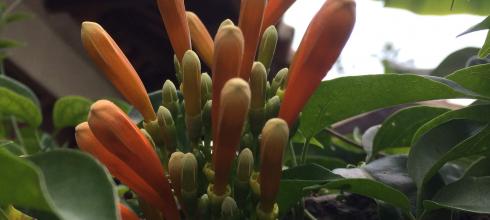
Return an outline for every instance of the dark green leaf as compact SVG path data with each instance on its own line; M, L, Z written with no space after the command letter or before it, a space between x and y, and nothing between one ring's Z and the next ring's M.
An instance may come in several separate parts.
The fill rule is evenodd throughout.
M13 141L5 140L0 140L0 149L5 149L11 153L17 156L25 155L26 153L24 149L20 146L14 142Z
M111 177L103 166L89 155L73 150L56 150L51 152L35 155L27 158L38 166L42 172L46 182L46 190L52 198L54 206L62 219L71 220L95 219L106 220L117 220L118 216L116 203L117 195Z
M479 65L466 68L455 72L446 77L447 78L470 90L486 97L490 97L490 64L482 64L484 65Z
M483 157L485 158L481 158L476 161L468 168L464 174L464 178L469 177L477 177L490 176L490 157Z
M10 115L14 116L18 119L29 124L29 125L33 127L37 127L41 124L42 120L42 116L41 112L39 108L33 101L26 97L18 94L11 90L4 87L0 87L0 113L6 115Z
M450 110L446 109L424 106L416 106L403 109L393 114L384 121L375 138L374 139L372 154L368 154L368 160L379 152L389 148L406 147L410 146L414 134L415 134L419 127L435 117Z
M431 200L424 201L424 208L430 210L445 208L456 210L479 213L490 214L490 177L469 177L448 185L440 190Z
M32 17L33 16L27 13L19 12L15 12L17 13L11 13L5 16L5 21L6 23L10 23L23 20L28 19Z
M459 35L457 36L461 36L472 32L483 30L489 29L490 27L490 16L488 17L487 17L481 22L477 24L465 31Z
M40 106L40 102L39 100L33 91L28 87L20 82L5 75L0 75L0 87L5 87L15 92L20 95L24 96L30 99L38 106Z
M367 179L341 179L332 181L324 185L327 189L333 189L344 190L349 192L358 194L380 200L397 207L400 208L406 212L410 212L410 202L406 196L401 192L389 186L379 182L373 180Z
M412 11L412 12L424 15L438 15L459 14L466 13L486 16L490 14L490 1L484 0L385 0L385 7L390 7L404 9Z
M480 49L478 48L472 47L468 47L456 51L447 56L430 74L431 75L435 76L444 77L458 70L465 68L467 65L468 60L473 58L473 57L477 55Z
M316 185L320 185L332 180L338 179L343 177L334 174L330 171L318 165L314 164L307 164L309 165L300 166L289 169L283 171L277 200L281 216L285 214L293 205L299 201L299 199L306 195L309 191L304 190L304 188Z
M87 120L88 115L92 101L83 97L77 96L66 96L57 100L54 106L53 113L53 123L56 129L60 129L66 127L74 127L82 122Z
M393 74L385 74L383 75L369 75L344 77L322 82L303 110L301 119L300 128L305 137L312 137L326 127L334 123L353 116L381 108L407 103L429 100L453 98L478 98L477 95L463 88L452 81L436 77L427 77L405 74L401 75Z

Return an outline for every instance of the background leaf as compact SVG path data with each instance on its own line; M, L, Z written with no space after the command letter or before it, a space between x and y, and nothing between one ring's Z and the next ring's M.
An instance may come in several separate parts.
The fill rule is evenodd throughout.
M20 95L24 96L32 100L36 105L40 107L40 102L39 100L33 91L28 87L20 82L5 75L0 75L0 87L4 87L13 91Z
M82 122L87 120L88 115L92 101L83 97L77 96L66 96L57 100L54 106L53 113L53 123L56 129L60 129L66 127L74 127Z
M472 47L467 47L453 52L444 59L435 69L431 71L430 75L442 77L444 77L456 71L464 68L467 67L468 61L478 55L480 48Z
M481 65L478 65L466 68L455 72L447 76L447 79L451 80L466 88L483 96L490 97L490 83L488 83L490 80L490 64L485 64Z
M37 127L41 124L42 120L42 115L40 110L38 106L30 99L18 94L11 90L4 87L0 87L0 113L7 115L12 115L33 127Z
M490 1L484 0L384 0L385 4L385 7L390 7L404 9L409 10L416 13L426 15L440 15L457 14L466 13L486 16L490 14Z

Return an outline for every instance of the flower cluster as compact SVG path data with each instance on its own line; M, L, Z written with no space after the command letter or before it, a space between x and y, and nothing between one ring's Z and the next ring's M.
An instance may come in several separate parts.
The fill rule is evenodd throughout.
M137 73L116 43L101 26L93 22L83 22L81 33L83 44L90 56L124 97L140 112L144 119L141 130L122 110L108 100L99 100L92 105L87 121L76 127L76 140L81 149L93 155L107 167L111 174L136 193L142 204L146 204L166 219L181 219L181 214L190 219L203 219L216 218L231 219L255 217L259 219L277 219L279 208L276 202L283 165L282 160L284 150L290 140L290 129L295 126L299 113L339 55L349 36L355 21L355 2L351 0L327 0L309 26L289 69L280 70L271 82L267 80L278 37L277 29L273 26L295 0L242 0L238 27L230 20L223 21L213 39L197 15L191 12L186 12L183 0L158 0L158 5L175 54L174 62L180 90L168 79L163 85L161 106L153 106ZM119 205L123 219L137 219L133 212L124 206ZM201 59L212 70L211 74L201 73Z

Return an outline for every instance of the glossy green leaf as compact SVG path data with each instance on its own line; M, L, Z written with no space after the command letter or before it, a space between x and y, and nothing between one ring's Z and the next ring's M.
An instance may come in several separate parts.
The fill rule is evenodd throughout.
M487 113L490 112L490 104L484 104L480 105L474 105L466 107L461 109L450 111L440 115L421 126L413 136L412 143L413 143L417 140L424 134L430 130L442 124L455 119L468 119L481 122L490 122L490 114Z
M45 189L52 199L54 207L62 219L71 220L98 219L103 220L118 220L117 201L117 195L111 177L103 166L92 157L87 154L73 150L56 150L45 153L35 155L27 158L40 168L45 179L46 185Z
M457 14L461 14L465 13L486 16L490 14L490 1L484 0L385 0L385 7L390 7L404 9L412 11L412 12L424 15L440 15Z
M478 65L466 68L455 72L447 76L446 78L453 81L466 88L483 96L490 97L490 64L484 64L482 65Z
M490 214L490 176L484 177L469 177L448 185L440 190L431 200L424 201L424 209L431 210L445 208L456 210L479 213Z
M26 153L24 149L20 146L14 142L9 140L0 140L0 149L5 149L11 153L17 156L25 155Z
M284 170L282 176L277 200L281 216L285 214L291 207L299 201L299 199L308 194L309 190L304 190L305 188L317 185L321 185L329 181L338 179L343 178L322 167L318 165L314 164L305 165L296 167L290 169Z
M341 179L332 181L324 185L327 189L333 189L344 190L349 192L358 194L380 200L397 207L400 208L406 212L410 212L410 202L406 196L401 192L391 187L380 182L368 179Z
M38 106L40 106L40 102L39 100L33 91L28 87L22 83L16 80L5 75L0 75L0 87L4 87L9 89L15 92L20 95L24 96L30 99Z
M4 87L0 87L0 112L1 114L14 116L18 119L28 124L33 127L37 127L41 124L42 120L42 115L40 110L38 106L30 99L18 94L11 90Z
M35 165L28 161L20 158L12 154L5 149L0 149L0 171L1 175L0 182L0 204L13 204L20 207L39 210L39 211L50 212L53 210L54 205L50 197L46 193L47 187L40 171Z
M399 110L398 112L394 113L384 121L381 127L374 138L372 154L368 154L368 160L379 152L389 148L407 147L410 146L412 139L418 128L437 116L449 111L448 109L423 106L416 106Z
M434 77L427 77L405 74L400 75L396 74L385 74L383 75L369 75L344 77L322 82L313 95L309 100L302 113L300 129L306 137L312 137L326 127L334 123L353 116L381 108L407 103L429 100L453 98L476 98L480 96L460 86L454 82L442 78Z
M456 51L447 56L435 69L431 71L430 75L442 77L444 77L456 71L464 68L467 67L468 60L472 58L477 55L480 49L480 48L471 47L467 47Z
M66 127L74 127L79 124L87 120L88 115L92 101L83 97L77 96L66 96L57 100L54 106L53 113L53 123L56 129L60 129Z
M464 174L464 177L477 177L490 176L490 157L484 157L479 159L472 164L470 166L466 171Z

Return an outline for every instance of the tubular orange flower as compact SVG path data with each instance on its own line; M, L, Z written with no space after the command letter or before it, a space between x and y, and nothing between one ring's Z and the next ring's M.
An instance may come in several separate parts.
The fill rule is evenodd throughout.
M186 12L191 38L192 44L195 48L204 62L210 67L212 66L214 46L213 40L206 27L195 13L188 11Z
M273 210L274 205L279 188L282 166L283 151L287 143L288 143L289 131L287 123L283 120L278 118L274 118L267 121L262 131L261 146L261 152L260 156L261 158L260 177L259 175L261 198L260 203L260 207L266 214Z
M162 18L165 26L166 31L178 60L181 61L186 51L191 49L191 41L189 31L189 27L187 21L185 10L184 0L157 0L157 4Z
M243 59L241 64L240 75L241 78L247 81L249 80L251 70L253 62L255 58L257 48L259 41L260 35L266 0L242 0L241 2L239 22L239 27L243 33L244 39L244 50Z
M116 105L109 101L105 100L99 100L92 105L89 114L88 123L96 138L112 153L127 164L145 180L151 186L156 190L162 199L167 202L163 206L162 212L167 219L179 219L179 214L172 194L170 185L164 174L164 171L157 155L148 141L139 130L137 126L133 124L129 118Z
M279 20L281 17L287 10L296 0L269 0L265 9L264 17L262 27L262 32L268 27L271 25L275 25Z
M230 79L238 76L242 59L244 43L242 32L238 27L230 25L223 25L218 31L215 38L212 72L212 98L213 102L212 109L212 119L213 141L216 133L216 126L218 122L218 111L220 104L220 97L221 91L225 83Z
M355 0L328 0L322 7L312 20L301 42L298 50L291 65L288 76L288 82L284 96L284 100L281 106L279 115L291 126L297 118L299 113L308 100L339 56L351 33L355 22Z
M155 120L156 116L144 86L136 71L121 50L110 36L99 24L92 22L82 22L81 35L82 42L89 55L102 70L106 76L118 90L133 106L140 111L147 122Z
M139 217L132 211L127 207L124 205L120 203L118 203L118 205L121 215L121 219L124 220L139 220Z
M157 208L161 208L165 202L159 197L157 192L130 167L124 162L107 150L105 146L98 141L92 132L87 122L83 122L75 128L75 135L77 143L81 150L89 153L95 157L106 166L111 174L125 184L148 203Z
M237 147L240 143L240 139L243 127L250 105L251 93L248 83L239 78L233 78L224 85L221 95L221 104L218 117L218 129L216 133L216 139L214 139L214 144L213 160L215 172L214 185L214 193L218 195L223 195L225 191L232 163L235 156Z

